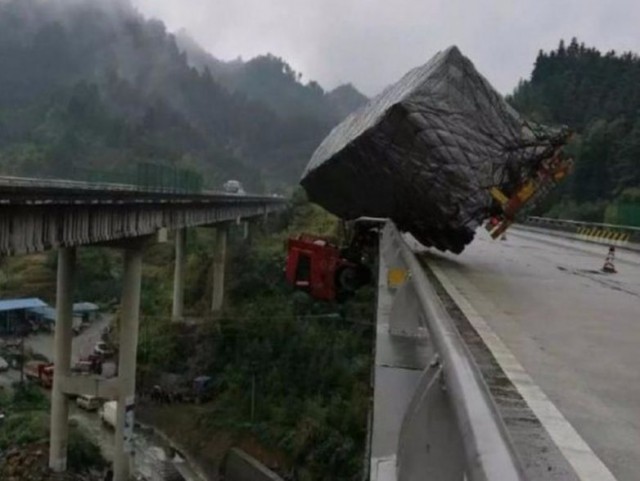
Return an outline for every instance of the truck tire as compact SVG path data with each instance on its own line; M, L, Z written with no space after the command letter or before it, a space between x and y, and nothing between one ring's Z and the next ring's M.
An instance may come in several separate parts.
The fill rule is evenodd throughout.
M372 278L371 270L363 264L344 266L337 271L336 278L336 284L339 290L344 290L348 292L354 292L361 287L371 282Z
M360 286L359 275L357 266L344 266L338 270L336 274L336 283L338 292L343 293L352 293L356 291Z

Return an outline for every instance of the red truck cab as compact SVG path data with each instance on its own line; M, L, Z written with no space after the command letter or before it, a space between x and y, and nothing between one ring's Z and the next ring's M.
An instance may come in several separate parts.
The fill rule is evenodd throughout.
M341 259L340 250L336 245L321 237L308 234L302 234L297 237L288 240L288 254L286 268L286 280L296 288L308 292L313 298L323 300L333 300L336 296L336 273L346 262Z
M53 383L54 369L54 364L42 361L33 361L25 364L24 371L26 376L33 381L38 383L45 388L51 388Z
M346 255L345 249L340 249L337 245L322 237L309 234L301 234L297 237L288 239L288 253L285 273L287 282L295 288L306 292L315 299L331 301L337 299L342 301L370 280L370 270L359 261Z

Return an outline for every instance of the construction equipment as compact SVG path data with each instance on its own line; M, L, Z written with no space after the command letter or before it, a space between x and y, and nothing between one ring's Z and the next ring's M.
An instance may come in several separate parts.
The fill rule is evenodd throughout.
M559 146L552 156L542 161L535 175L525 179L515 190L509 198L497 187L490 188L490 193L499 206L500 211L491 217L485 226L493 239L500 237L515 220L517 214L526 206L529 210L536 206L552 189L570 173L573 165L573 159L566 157Z
M199 376L194 379L192 389L193 387L193 391L194 401L198 404L211 400L213 398L214 390L214 385L213 378L209 376Z
M346 299L358 289L371 281L371 271L367 264L373 256L371 247L375 247L378 236L377 229L381 220L368 218L360 218L345 228L345 235L351 239L343 248L325 237L309 234L302 234L288 240L286 271L286 280L295 288L309 293L314 299L331 301L336 300L340 301Z

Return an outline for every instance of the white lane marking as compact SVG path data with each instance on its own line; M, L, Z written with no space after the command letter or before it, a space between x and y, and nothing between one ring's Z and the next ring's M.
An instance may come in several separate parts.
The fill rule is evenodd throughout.
M444 288L464 314L487 346L502 369L545 428L554 442L582 481L616 481L615 477L553 403L537 385L511 352L498 336L458 289L452 283L447 275L434 262L428 262L430 267ZM480 298L485 299L478 291L473 293Z

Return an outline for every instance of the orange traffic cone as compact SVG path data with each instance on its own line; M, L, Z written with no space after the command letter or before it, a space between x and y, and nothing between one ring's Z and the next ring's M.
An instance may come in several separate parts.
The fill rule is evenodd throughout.
M615 273L617 272L614 265L615 251L615 247L611 246L605 260L604 265L602 269L603 272L608 273Z

